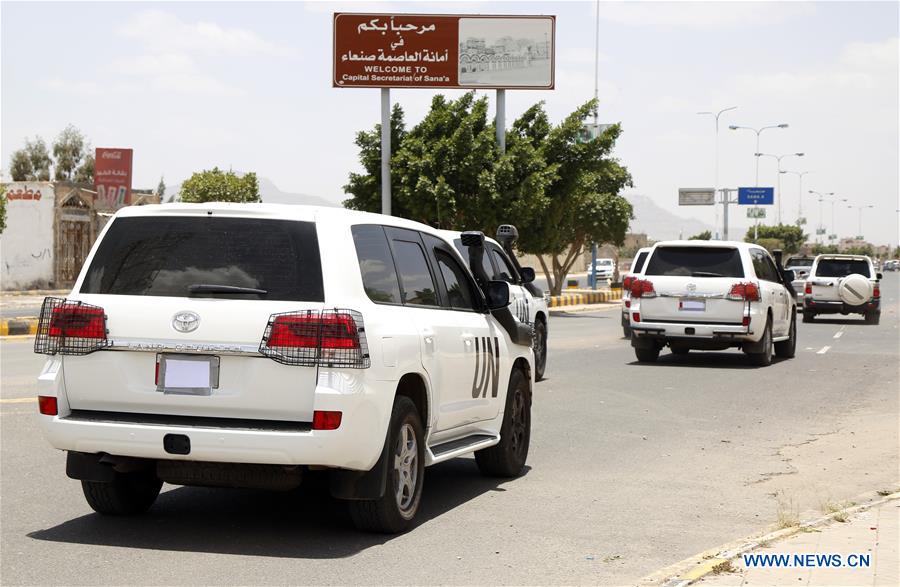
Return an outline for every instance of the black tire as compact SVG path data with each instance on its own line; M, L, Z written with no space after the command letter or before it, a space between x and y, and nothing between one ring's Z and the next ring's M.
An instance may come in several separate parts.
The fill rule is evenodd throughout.
M880 321L880 312L870 312L865 314L865 320L866 324L873 325L878 325Z
M534 334L533 347L535 358L535 378L538 382L543 379L546 367L547 349L547 326L545 321L541 319L537 319L535 323L535 330Z
M424 477L424 433L421 418L413 402L407 396L397 396L394 402L388 434L386 441L389 447L388 458L388 477L384 494L381 498L369 500L356 500L348 502L351 517L356 527L360 530L393 534L404 531L411 526L420 504ZM415 442L415 446L411 448L409 443L412 438Z
M655 347L647 348L635 347L634 349L636 357L639 362L656 362L660 353L660 347Z
M670 345L670 350L673 354L678 355L686 355L690 352L690 348L686 346L676 344L671 346Z
M794 316L791 321L788 340L778 342L774 343L774 352L778 357L787 359L795 357L796 352L797 336L796 319Z
M814 320L815 314L811 312L807 311L803 311L803 317L802 319L803 323L812 323Z
M510 478L520 476L524 470L530 444L531 404L531 396L529 380L521 370L515 368L511 374L500 433L500 442L496 445L475 452L476 464L483 475Z
M128 473L116 473L113 482L104 482L82 481L82 488L86 501L95 512L106 515L123 516L135 515L145 513L155 501L161 489L162 481L150 472L143 471Z
M623 337L628 338L630 338L632 333L630 326L626 325L623 325Z
M771 320L768 320L766 324L761 345L764 350L758 353L747 353L752 363L757 366L768 366L771 364L773 353L772 330Z

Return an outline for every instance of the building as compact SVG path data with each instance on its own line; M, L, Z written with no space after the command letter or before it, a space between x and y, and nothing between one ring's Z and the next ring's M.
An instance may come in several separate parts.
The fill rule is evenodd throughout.
M7 227L0 237L0 290L60 289L72 286L90 249L103 226L121 205L107 205L89 185L66 182L12 182L6 184ZM159 196L133 191L132 205L159 203Z

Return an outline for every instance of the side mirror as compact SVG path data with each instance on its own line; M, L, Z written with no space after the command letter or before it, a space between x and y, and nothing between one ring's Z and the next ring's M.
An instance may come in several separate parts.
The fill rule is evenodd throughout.
M520 274L523 283L530 283L534 281L536 277L534 269L530 267L522 267L520 270Z
M796 279L797 279L795 271L790 269L782 270L782 277L784 282L790 284Z
M507 307L510 301L510 296L509 285L506 281L493 280L488 282L486 290L486 298L488 309L493 310L501 309Z
M883 273L879 272L877 273L876 274L876 279L878 280L882 280L883 278Z

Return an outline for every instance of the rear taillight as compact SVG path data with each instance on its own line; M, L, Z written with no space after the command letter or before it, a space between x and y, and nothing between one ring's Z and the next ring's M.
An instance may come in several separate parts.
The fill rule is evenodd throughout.
M734 284L726 296L726 299L738 301L760 301L760 293L758 285L752 282L744 282L735 284Z
M35 339L34 349L35 353L73 355L84 355L109 346L106 327L106 316L103 308L75 301L60 298L46 297L43 303Z
M636 278L631 284L631 296L637 298L648 298L655 297L656 293L652 282L648 280Z
M322 411L316 410L314 413L312 427L313 430L334 430L340 427L342 417L342 412L338 411Z
M634 280L634 276L628 275L630 276L626 276L623 280L623 289L626 290L630 290L632 284Z
M305 366L322 365L332 367L369 368L370 362L361 313L351 310L336 309L322 311L312 310L279 314L273 314L270 318L258 351L281 364Z
M810 282L806 282L805 285L804 289L804 293L807 295L811 295L812 293L812 285Z
M38 396L38 405L40 414L52 416L58 415L58 407L57 398L52 396Z
M873 296L872 294L873 299L876 299L880 298L880 287L877 283L873 288Z
M624 303L625 308L630 308L631 303L630 299L626 299L625 298Z
M641 319L640 314L639 312L633 312L632 315L632 320L635 322L640 322Z

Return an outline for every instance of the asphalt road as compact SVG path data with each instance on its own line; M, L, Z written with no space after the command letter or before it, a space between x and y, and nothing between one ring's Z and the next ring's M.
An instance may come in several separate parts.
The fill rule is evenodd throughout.
M657 365L637 365L628 342L620 337L618 310L554 316L550 324L550 377L536 386L533 410L533 432L528 474L503 483L481 477L470 457L428 468L420 524L405 535L390 537L355 532L341 503L333 500L315 478L302 490L283 494L236 490L213 490L167 486L148 516L129 519L105 518L90 512L77 483L64 475L64 455L48 447L35 428L35 403L15 399L32 397L41 359L31 354L29 340L5 340L0 345L2 374L0 492L1 584L559 584L634 584L643 576L700 551L771 526L782 512L811 510L873 490L898 487L898 274L890 273L883 282L884 309L880 326L867 326L853 316L800 324L798 357L763 368L750 367L741 352L692 353L682 358L664 352Z

